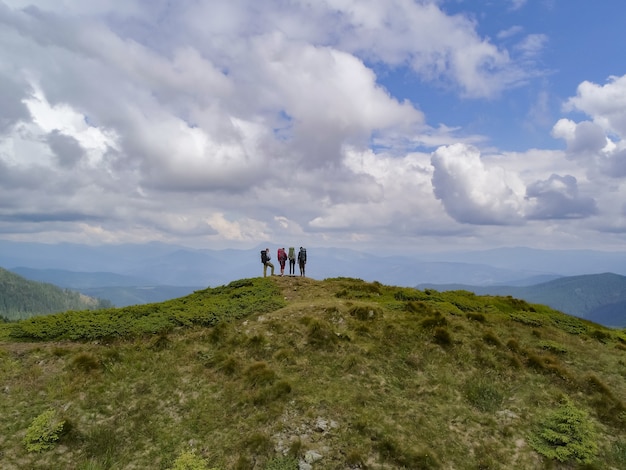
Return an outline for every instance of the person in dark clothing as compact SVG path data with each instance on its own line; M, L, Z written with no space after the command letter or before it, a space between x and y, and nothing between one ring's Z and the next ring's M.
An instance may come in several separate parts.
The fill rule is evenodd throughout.
M300 272L300 276L305 276L305 267L307 260L307 256L306 249L302 247L301 246L298 255L298 261Z

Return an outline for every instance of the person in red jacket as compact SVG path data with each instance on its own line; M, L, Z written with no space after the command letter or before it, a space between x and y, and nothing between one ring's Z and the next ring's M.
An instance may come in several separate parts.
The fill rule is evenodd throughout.
M288 258L287 254L286 253L285 248L279 248L277 254L277 258L279 262L280 266L281 274L279 275L283 276L284 274L285 264Z

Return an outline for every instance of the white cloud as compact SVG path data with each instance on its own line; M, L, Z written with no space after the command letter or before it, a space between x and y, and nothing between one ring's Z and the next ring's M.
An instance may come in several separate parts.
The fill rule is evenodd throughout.
M558 121L555 125L552 133L554 137L562 139L566 142L568 158L576 161L588 170L590 175L598 173L615 178L622 178L626 176L626 116L626 75L621 77L610 77L608 83L602 86L589 82L583 82L578 88L576 96L571 98L566 102L565 110L572 111L581 111L589 116L591 120L577 122L565 118Z
M583 112L592 117L593 121L608 133L615 134L621 139L626 138L626 75L620 77L612 76L605 85L600 85L587 81L585 81L578 86L577 95L569 99L565 106L565 110L578 110Z
M584 218L593 215L597 214L597 208L595 200L590 197L583 197L579 195L576 177L575 179L572 175L562 176L553 174L547 180L534 182L527 189L527 197L532 203L532 207L529 212L529 218L534 219Z
M323 229L338 230L343 229L375 231L393 229L397 235L415 233L425 221L430 220L434 227L437 223L439 206L432 194L430 180L432 172L428 154L409 154L403 157L395 157L382 154L375 154L371 151L359 151L355 149L348 149L345 156L345 165L352 173L361 176L363 200L336 204L330 201L323 205L321 214L311 221L311 226L319 230Z
M381 85L384 74L402 68L416 83L428 83L446 98L456 93L466 98L495 97L536 74L534 61L547 42L542 34L523 35L525 28L513 27L501 33L500 39L519 42L507 50L479 35L477 23L467 15L447 15L439 2L403 0L248 1L156 2L105 0L100 2L0 0L0 148L0 231L40 234L46 241L123 240L192 240L199 244L221 240L244 244L277 236L320 239L335 237L346 240L447 233L487 233L489 225L528 224L528 217L561 219L592 214L589 193L602 185L579 168L619 177L625 175L624 152L623 76L601 87L583 83L568 105L591 116L588 122L559 121L553 134L567 142L566 152L480 152L467 144L486 145L487 139L456 121L431 127L418 104L397 98ZM597 197L598 218L616 209ZM422 150L443 146L432 155ZM616 195L625 191L614 180Z
M497 37L500 39L506 39L517 35L522 33L525 29L521 26L519 25L515 25L506 29L499 32L498 31Z
M520 224L524 216L524 184L513 174L508 173L501 167L486 167L481 160L479 150L463 144L456 144L449 146L441 147L434 152L431 162L434 168L432 182L435 195L442 203L447 213L460 223L495 225Z
M528 72L516 67L507 51L499 49L487 40L480 38L476 32L474 22L460 15L448 16L433 2L415 2L408 0L394 0L389 2L346 0L326 1L342 15L345 33L339 40L340 47L369 59L384 62L393 66L408 64L423 78L435 82L444 82L458 87L464 95L472 97L485 97L492 96L526 78Z
M511 9L516 10L521 9L527 2L527 0L510 0L511 4Z

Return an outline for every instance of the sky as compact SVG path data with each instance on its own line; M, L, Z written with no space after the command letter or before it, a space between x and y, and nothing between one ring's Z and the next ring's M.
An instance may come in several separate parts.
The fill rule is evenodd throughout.
M245 0L38 0L0 0L0 239L30 242L104 244L163 242L198 248L249 248L265 243L286 246L331 246L383 252L414 252L522 246L545 249L624 250L626 237L626 30L626 3L621 0Z

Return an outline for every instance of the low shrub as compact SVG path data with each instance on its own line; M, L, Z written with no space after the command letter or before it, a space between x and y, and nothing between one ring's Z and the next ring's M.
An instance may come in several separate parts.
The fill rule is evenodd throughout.
M541 348L552 353L559 354L565 354L567 353L567 349L559 343L551 341L545 341L540 344Z
M48 409L35 418L27 430L23 442L28 452L41 452L52 449L64 431L65 422L54 409Z
M611 338L611 334L605 331L599 330L595 330L590 333L591 337L601 342L601 343L605 343Z
M207 462L202 458L191 451L183 451L177 458L170 470L219 470L217 469L209 469Z
M548 414L538 426L536 430L529 440L532 447L543 456L563 462L590 463L596 455L598 448L596 441L596 432L592 422L585 411L577 408L569 400L564 400L556 410Z
M540 320L530 315L525 312L514 312L509 314L510 318L514 321L521 323L528 326L536 327L540 327L544 324Z
M398 290L394 293L394 299L400 301L418 301L427 298L426 294L416 289L403 288Z
M434 312L431 306L424 302L420 301L409 301L405 303L405 309L409 312L418 314L429 315L433 314Z

